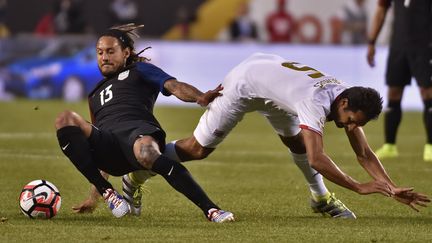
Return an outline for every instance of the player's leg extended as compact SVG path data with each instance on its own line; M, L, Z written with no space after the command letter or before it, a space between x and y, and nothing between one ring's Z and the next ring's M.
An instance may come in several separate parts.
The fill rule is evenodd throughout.
M167 144L164 153L164 155L176 161L181 161L200 160L205 158L215 150L216 146L224 140L224 139L243 117L248 108L248 103L241 98L232 93L235 91L226 88L224 95L217 98L211 103L208 109L201 117L198 124L191 137L173 141Z
M165 150L163 154L168 157L178 162L184 162L194 160L201 160L205 158L215 150L214 148L203 147L196 139L193 135L191 137L173 141L167 144Z
M335 218L343 218L354 219L356 218L355 214L346 207L340 200L335 197L334 193L330 193L324 184L322 175L310 166L307 157L306 152L301 133L299 133L295 136L291 137L286 137L280 136L283 143L290 149L292 157L295 163L302 172L309 185L312 197L311 200L311 206L314 212L323 214L324 215L328 215Z
M422 99L424 104L423 119L426 131L427 139L427 141L424 148L424 152L423 155L424 161L431 162L432 162L432 87L420 87L420 91Z
M111 184L101 176L99 171L93 162L90 150L90 146L87 139L90 135L93 128L92 126L76 113L71 111L63 111L57 118L55 124L57 131L57 137L62 151L71 161L80 172L87 178L90 183L94 184L101 195L109 188L113 188Z
M381 159L388 158L393 158L398 156L398 151L396 145L396 141L397 131L400 124L402 118L401 101L404 91L404 87L390 86L388 90L388 101L387 108L384 115L384 122L385 144L381 148L376 151L376 155Z
M57 137L62 151L70 160L75 166L87 179L91 183L95 186L97 190L104 198L110 207L114 216L121 217L129 211L127 204L118 193L113 190L113 186L101 175L92 158L91 149L88 140L94 128L75 112L69 111L65 111L58 116L55 122L55 126L57 130Z
M187 169L181 164L161 154L158 146L155 140L149 136L142 136L136 140L133 149L138 162L146 169L150 169L160 175L175 189L184 195L199 207L200 207L209 220L220 223L222 222L234 220L233 214L222 210L215 204L211 201L203 190L195 181Z

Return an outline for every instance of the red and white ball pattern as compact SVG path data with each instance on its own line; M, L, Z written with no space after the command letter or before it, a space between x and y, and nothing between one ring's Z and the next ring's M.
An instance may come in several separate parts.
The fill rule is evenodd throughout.
M39 218L48 219L54 217L58 212L60 208L61 204L61 197L59 191L55 185L45 180L35 180L25 185L19 197L21 212L22 210L23 214L31 218Z

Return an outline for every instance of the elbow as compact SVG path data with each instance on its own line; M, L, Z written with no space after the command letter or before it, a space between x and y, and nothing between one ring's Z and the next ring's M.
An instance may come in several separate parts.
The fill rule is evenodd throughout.
M363 152L357 154L357 159L360 163L364 163L371 160L374 156L374 154L372 150L366 150L362 151Z

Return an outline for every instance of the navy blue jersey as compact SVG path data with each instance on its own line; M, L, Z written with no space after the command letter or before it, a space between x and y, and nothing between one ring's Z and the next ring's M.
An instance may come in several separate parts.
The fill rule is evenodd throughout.
M160 127L160 126L153 114L153 108L159 93L169 96L170 94L164 87L165 80L176 79L169 75L159 68L152 64L140 62L131 65L123 69L117 74L101 80L89 95L89 104L93 122L97 127L104 128L115 128L116 124L125 121L142 120Z

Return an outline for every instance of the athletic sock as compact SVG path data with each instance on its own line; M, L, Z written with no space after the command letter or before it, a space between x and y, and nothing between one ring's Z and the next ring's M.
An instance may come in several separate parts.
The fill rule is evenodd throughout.
M86 177L89 182L93 184L101 195L109 188L113 188L111 184L105 179L103 177L97 167L94 165L90 151L90 146L85 136L79 127L75 126L67 126L57 130L57 137L62 151L70 160L79 171Z
M179 192L183 194L203 211L206 216L209 209L214 208L219 209L208 197L201 187L196 183L187 169L181 164L161 154L156 160L153 165L152 170L153 171L163 176L168 183Z
M134 171L129 173L128 175L132 186L138 186L143 184L150 178L156 175L156 174L148 170L137 170L139 171Z
M307 154L298 154L290 152L295 163L302 172L308 183L310 190L314 196L322 196L327 195L328 191L323 181L323 178L321 174L311 167L307 158Z
M423 118L427 136L427 144L432 144L432 99L423 100L424 106Z
M179 158L175 148L175 143L178 141L176 140L174 141L172 141L167 144L166 143L165 150L163 153L163 155L175 161L180 162L181 162L180 158Z
M398 128L402 118L401 103L400 99L399 101L389 101L388 105L387 106L387 110L385 113L384 119L385 131L385 143L394 144L396 143L396 137Z

